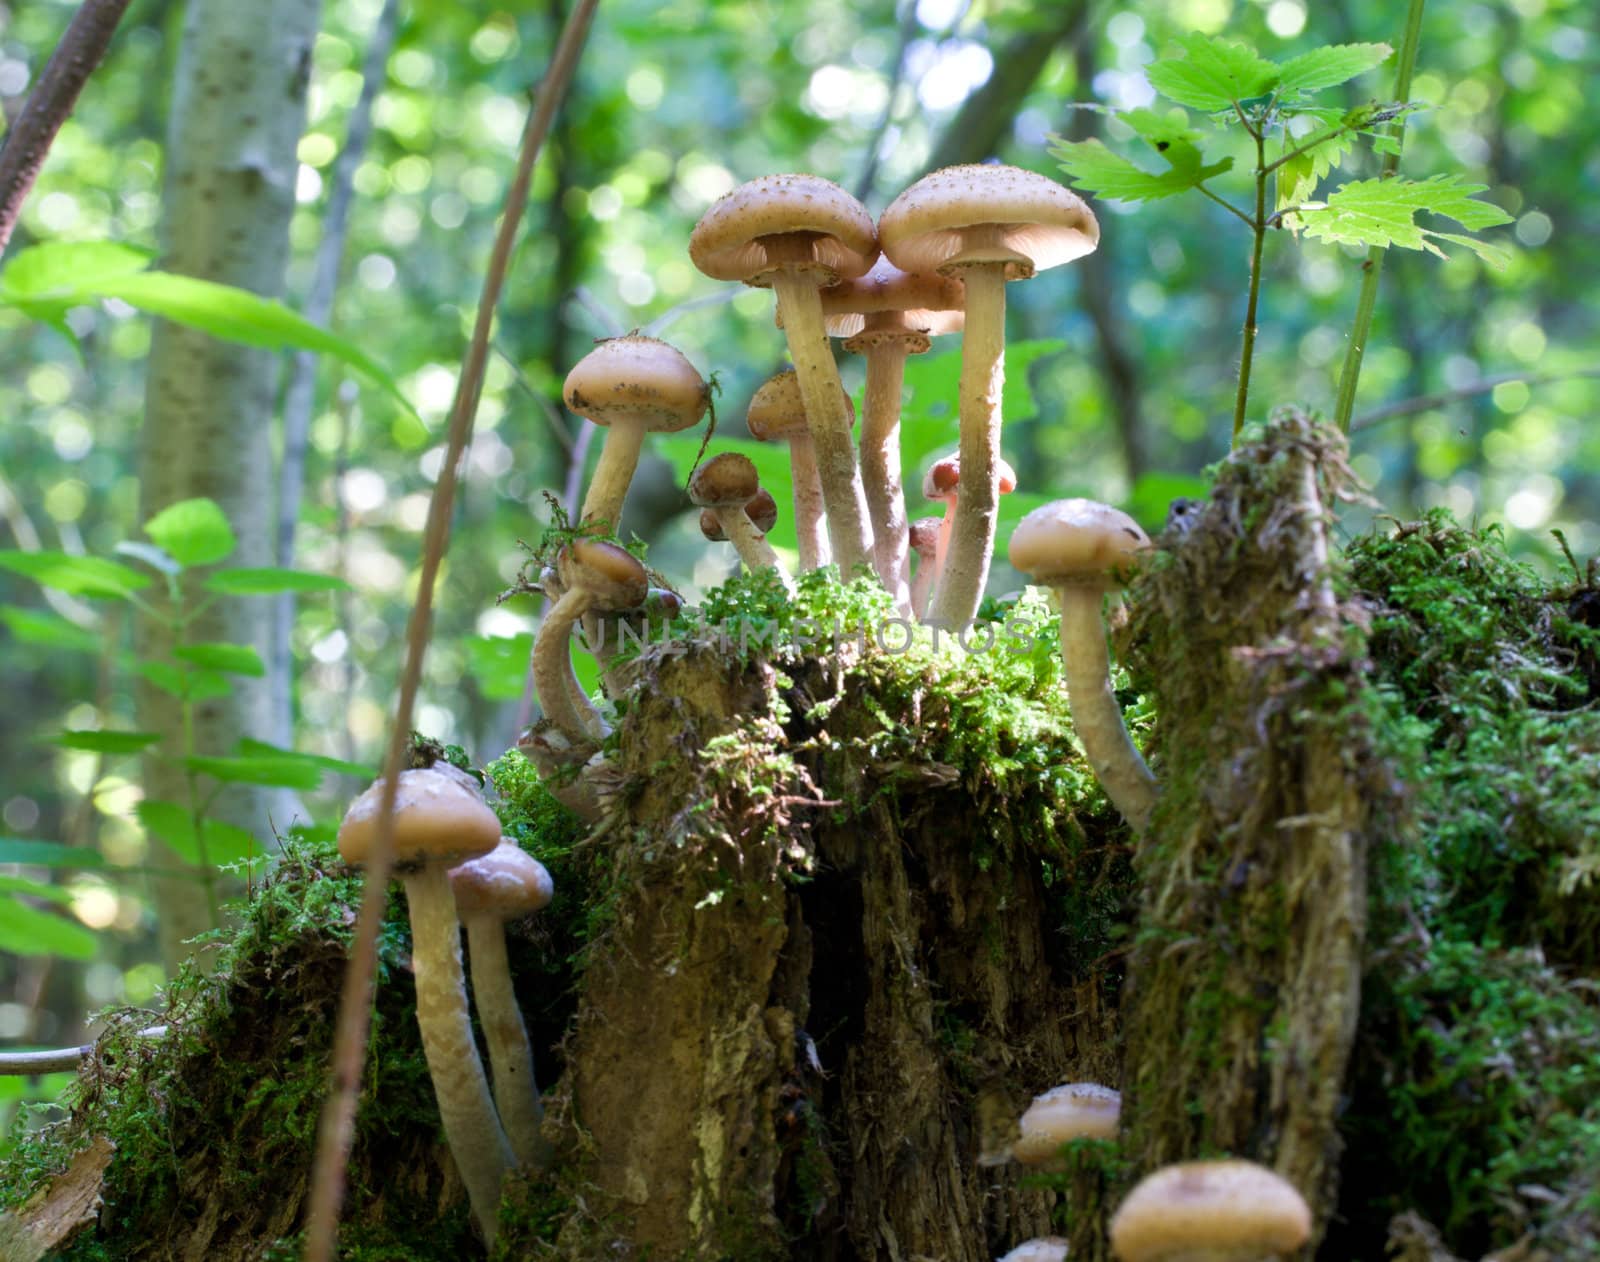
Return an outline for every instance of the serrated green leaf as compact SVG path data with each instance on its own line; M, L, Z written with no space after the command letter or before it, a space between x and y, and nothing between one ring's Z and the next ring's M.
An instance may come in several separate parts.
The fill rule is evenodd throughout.
M1154 89L1178 104L1212 113L1232 108L1234 103L1263 95L1277 83L1279 69L1246 45L1216 37L1188 34L1174 39L1186 56L1158 60L1147 68L1148 79Z
M333 576L280 568L263 567L259 568L238 568L219 570L208 575L203 583L206 588L219 594L245 596L269 595L287 592L305 592L349 589L349 584L345 580Z
M178 646L171 651L174 658L196 666L224 673L252 677L263 677L267 670L256 650L249 646L230 643L211 642Z
M1313 148L1286 161L1277 171L1277 194L1275 209L1307 202L1313 197L1319 184L1354 146L1356 136L1351 132L1340 132ZM1285 141L1286 149L1291 150L1306 139L1289 137Z
M0 952L29 956L50 956L78 960L92 959L96 952L97 941L93 933L81 925L58 914L34 907L13 896L0 897Z
M295 757L273 756L235 756L231 757L195 756L181 760L187 769L226 783L237 783L311 791L317 789L322 777L321 769Z
M243 738L238 742L237 753L247 756L267 756L298 760L321 771L369 780L376 779L379 773L377 768L325 755L287 749L249 738Z
M154 542L181 565L188 567L214 564L226 558L237 547L234 532L221 508L210 498L198 497L170 504L145 523L144 529Z
M1289 60L1281 65L1276 86L1280 93L1313 92L1345 82L1380 64L1392 55L1393 49L1385 43L1359 43L1319 47Z
M1131 202L1155 200L1172 196L1191 189L1204 180L1232 168L1231 157L1208 168L1198 166L1199 152L1195 149L1193 165L1174 166L1161 174L1152 174L1110 151L1097 138L1079 142L1063 141L1052 147L1051 153L1060 160L1061 168L1077 186L1102 197Z
M0 619L19 642L59 649L98 653L103 646L100 637L94 632L81 627L56 614L17 606L0 606Z
M509 636L469 636L464 642L467 653L468 669L486 699L496 701L514 700L522 695L534 639L530 632Z
M134 664L136 672L154 686L172 696L198 701L229 695L234 688L225 675L197 668L190 669L167 662L146 661Z
M1426 239L1434 234L1414 222L1418 211L1446 215L1472 231L1509 222L1510 217L1496 205L1472 199L1487 186L1463 184L1459 175L1439 175L1423 181L1396 179L1372 179L1347 183L1329 196L1324 204L1304 210L1299 214L1308 236L1321 240L1368 246L1427 249Z
M0 567L29 578L43 586L82 597L124 598L148 586L151 581L149 577L129 567L98 557L75 556L56 551L34 551L0 550Z
M69 846L61 843L17 838L0 837L0 864L72 868L101 867L105 865L105 858L99 851L79 846Z
M1509 264L1512 251L1508 248L1494 245L1475 238L1460 234L1439 232L1432 235L1438 239L1462 246L1472 251L1484 262L1497 270L1502 270Z
M163 739L161 733L130 731L98 730L66 730L53 738L52 743L63 748L117 755L138 753Z
M0 297L16 305L45 298L55 292L143 271L154 259L150 252L115 242L44 242L19 252L9 260L0 275Z

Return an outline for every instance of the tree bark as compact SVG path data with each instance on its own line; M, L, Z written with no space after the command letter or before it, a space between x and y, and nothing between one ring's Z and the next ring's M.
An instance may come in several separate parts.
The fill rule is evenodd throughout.
M311 51L320 18L320 0L286 0L242 6L227 0L191 0L184 27L172 104L164 194L162 268L277 297L283 289ZM240 546L228 563L256 567L272 564L271 426L278 373L274 354L219 341L199 332L157 321L150 353L140 456L141 514L146 519L173 502L201 495L216 500L231 521ZM270 732L269 681L234 678L230 694L195 704L195 750L210 754L231 753L241 735ZM185 939L207 928L208 915L190 873L156 880L154 896L168 968L186 956ZM192 639L250 644L267 660L268 601L260 597L219 600L193 628ZM215 813L264 837L290 821L268 815L278 794L232 788L218 797ZM178 700L144 683L139 692L139 726L162 734L167 755L184 747ZM144 770L147 797L187 803L184 773L169 758L148 758ZM146 660L167 655L170 638L153 620L139 620L137 647ZM181 858L157 841L152 847L159 865L185 867Z

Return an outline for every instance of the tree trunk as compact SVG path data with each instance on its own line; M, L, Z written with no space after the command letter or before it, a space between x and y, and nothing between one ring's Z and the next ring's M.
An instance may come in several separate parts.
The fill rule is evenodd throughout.
M166 157L162 267L276 297L283 287L312 44L318 28L321 0L280 0L244 5L227 0L190 0L174 89ZM230 565L272 565L271 425L278 376L276 356L158 321L152 339L140 457L141 515L146 519L173 502L204 495L222 506L240 542ZM196 753L230 754L241 735L270 733L270 692L266 681L234 677L230 694L196 703L193 738ZM154 898L169 969L188 954L183 941L208 927L209 912L190 873L156 880ZM268 599L222 599L193 627L190 639L252 644L268 660ZM291 822L271 808L283 795L232 788L216 802L215 813L266 838ZM139 691L139 726L163 734L166 755L183 749L181 710L177 700L145 683ZM184 803L190 800L184 774L169 758L148 758L143 772L147 797ZM138 649L146 660L165 657L171 640L151 619L140 619ZM186 866L166 845L155 843L152 855L161 866Z

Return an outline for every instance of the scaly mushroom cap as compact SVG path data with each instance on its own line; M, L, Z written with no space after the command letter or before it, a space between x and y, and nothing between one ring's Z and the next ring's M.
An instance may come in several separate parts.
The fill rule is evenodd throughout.
M478 793L442 767L438 768L410 769L399 772L394 811L394 859L401 866L438 860L453 861L475 857L493 849L501 837L498 818ZM378 816L384 784L380 779L353 801L341 825L336 839L341 857L353 865L366 862L376 842Z
M937 502L954 500L958 491L960 479L960 464L958 455L953 454L937 460L930 468L924 478L922 492L925 499ZM1017 478L1014 468L1002 459L997 462L999 494L1010 494L1017 488Z
M509 837L503 837L493 850L449 871L459 915L463 917L482 914L504 921L520 917L542 909L552 901L554 891L552 878L543 864L525 852Z
M828 334L851 339L844 347L855 353L871 342L893 336L920 343L915 353L927 350L928 337L960 331L964 322L964 291L960 280L932 273L914 274L903 271L886 258L880 258L865 275L830 287L820 294Z
M928 174L901 193L884 212L879 223L883 253L897 266L911 273L943 272L976 263L1004 262L1007 280L1026 279L1038 271L1072 261L1096 249L1099 237L1098 223L1086 204L1072 191L1040 174L1007 165L965 165L945 168Z
M866 272L878 256L877 233L871 217L859 201L833 182L807 173L764 176L736 187L711 206L691 233L688 249L692 263L707 276L759 286L771 285L769 273L781 264L770 255L768 238L787 238L786 246L800 239L808 246L809 262L804 265L823 287Z
M1159 1169L1138 1183L1124 1200L1109 1225L1113 1253L1124 1262L1155 1262L1200 1256L1220 1262L1255 1262L1267 1255L1285 1256L1301 1247L1311 1236L1311 1216L1306 1202L1292 1185L1270 1169L1242 1159L1182 1163Z
M1120 1092L1094 1083L1069 1083L1057 1086L1035 1097L1020 1119L1020 1137L1011 1145L1012 1156L1023 1165L1039 1165L1051 1162L1057 1155L1062 1144L1077 1138L1111 1139L1116 1136L1120 1109Z
M1031 1240L1019 1245L997 1260L997 1262L1065 1262L1068 1255L1068 1241L1064 1238L1055 1236Z
M738 453L725 452L704 463L696 470L689 483L690 498L695 505L705 508L730 508L744 505L755 496L760 488L757 470L748 458Z
M1150 547L1150 539L1130 516L1108 505L1079 497L1046 504L1027 514L1013 532L1008 549L1012 566L1042 584L1085 583L1110 587L1118 586L1117 573L1132 566L1141 551Z
M622 547L596 539L579 538L573 540L560 550L557 557L557 566L562 583L569 592L581 589L590 592L596 609L611 612L633 609L644 602L649 589L648 576L642 564Z
M664 341L636 334L601 341L569 372L562 390L567 408L599 425L609 426L617 416L644 416L648 432L676 432L697 424L709 405L710 391L701 376L681 353Z
M746 422L751 434L759 441L782 441L792 436L809 434L797 373L791 369L779 373L768 379L753 395L747 413ZM854 426L856 419L854 404L847 392L842 391L850 424Z
M745 512L758 532L765 535L774 528L777 518L777 505L769 492L762 488L745 504ZM700 529L704 537L710 542L726 542L727 537L716 514L710 507L701 512L699 520Z
M935 517L924 517L911 522L908 528L908 546L921 557L925 558L931 555L936 545L942 519Z

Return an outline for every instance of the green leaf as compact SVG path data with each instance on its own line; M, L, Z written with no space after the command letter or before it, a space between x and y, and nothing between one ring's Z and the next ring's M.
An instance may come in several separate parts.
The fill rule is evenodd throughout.
M330 756L287 749L249 738L243 738L238 742L237 753L247 756L265 756L296 760L325 772L369 780L376 779L379 773L376 768Z
M76 922L55 913L36 908L12 896L0 898L0 951L27 956L51 956L79 960L92 959L96 952L97 942L95 935Z
M1509 248L1493 245L1474 238L1459 234L1438 232L1432 235L1438 239L1450 242L1468 248L1487 264L1497 270L1503 270L1510 262L1512 252Z
M1355 133L1347 131L1337 134L1313 148L1288 160L1278 170L1275 209L1301 204L1311 199L1320 183L1355 145ZM1306 139L1285 136L1285 149L1291 151Z
M248 830L221 820L207 818L203 823L207 857L212 865L222 865L262 861L267 858L267 854L253 833Z
M234 568L215 571L207 576L204 582L205 587L220 594L245 596L274 594L286 592L304 592L349 589L349 584L345 580L333 576L280 568L265 568Z
M181 565L188 567L216 564L232 553L237 545L234 533L222 509L210 498L199 497L170 504L145 523L145 532L166 552Z
M28 551L0 550L0 567L25 576L42 585L77 596L123 598L148 586L151 581L149 577L129 567L98 557L75 556L55 551Z
M135 809L136 816L147 832L163 842L187 864L197 864L201 861L194 819L188 808L174 802L155 799L146 799L139 802Z
M253 677L263 677L266 673L265 666L256 650L250 646L219 642L207 642L176 647L172 651L172 657L196 666L224 673Z
M1473 231L1509 222L1510 216L1492 204L1472 199L1487 186L1462 183L1460 175L1437 175L1427 180L1372 179L1347 183L1329 196L1324 204L1305 208L1299 215L1308 236L1332 242L1388 248L1392 245L1443 253L1427 239L1436 234L1416 224L1415 215L1420 211L1445 215Z
M1197 149L1195 165L1177 166L1158 174L1148 173L1127 159L1113 153L1098 139L1077 142L1062 141L1051 147L1051 154L1059 159L1061 168L1076 185L1098 196L1129 202L1149 201L1169 197L1191 189L1204 180L1230 169L1233 164L1232 157L1210 167L1199 166Z
M294 756L236 756L232 757L194 756L181 760L187 769L223 782L289 788L305 791L315 790L321 782L322 770Z
M137 753L161 740L162 734L150 732L100 730L67 730L54 737L52 743L64 748L118 755Z
M1192 34L1176 37L1175 42L1187 56L1159 60L1147 68L1148 79L1154 89L1178 104L1210 112L1232 109L1234 103L1265 95L1278 81L1279 69L1246 45L1214 37Z
M1362 43L1319 47L1281 64L1277 87L1280 94L1312 92L1343 83L1380 64L1392 55L1393 49L1385 43Z
M0 864L9 864L50 867L102 867L106 862L100 851L78 846L69 846L61 843L14 838L0 837Z
M467 653L468 668L486 699L494 701L516 700L522 694L534 640L532 632L508 636L468 636L464 642Z
M154 259L150 252L115 242L85 242L73 243L52 241L33 246L14 255L0 273L0 298L15 305L43 298L59 291L144 271Z
M39 882L23 877L0 874L0 894L7 893L23 894L59 904L67 904L71 902L71 893L62 887Z
M215 672L175 665L169 662L148 661L135 663L136 672L154 686L171 696L197 701L226 696L232 692L233 686L226 676Z
M0 606L0 619L19 642L59 649L97 653L103 648L100 635L81 627L56 614L17 606Z

